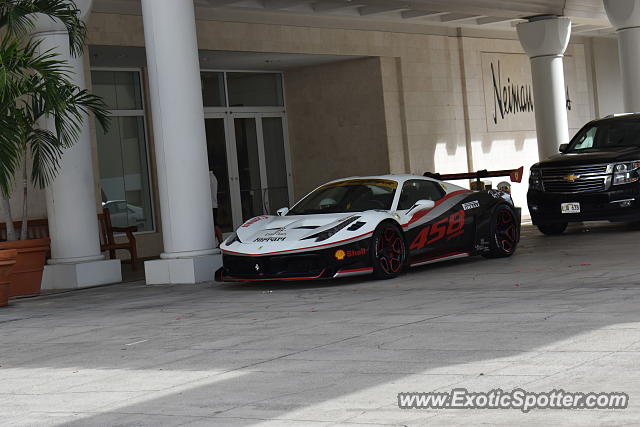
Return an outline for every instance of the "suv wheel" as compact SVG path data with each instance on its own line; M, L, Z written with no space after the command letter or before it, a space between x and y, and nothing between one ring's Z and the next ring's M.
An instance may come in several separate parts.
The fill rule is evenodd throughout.
M538 224L537 226L540 231L541 232L546 235L557 235L562 234L566 229L569 223L555 223L551 224Z

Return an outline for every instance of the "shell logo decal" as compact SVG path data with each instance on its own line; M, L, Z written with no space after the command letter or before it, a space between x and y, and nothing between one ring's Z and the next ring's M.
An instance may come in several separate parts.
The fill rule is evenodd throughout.
M337 260L341 261L345 259L346 255L345 251L341 249L340 249L336 251L334 255Z

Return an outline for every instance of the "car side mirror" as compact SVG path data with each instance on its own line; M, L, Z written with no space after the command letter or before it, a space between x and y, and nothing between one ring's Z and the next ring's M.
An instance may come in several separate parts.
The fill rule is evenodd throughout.
M561 144L559 147L559 152L561 153L565 153L567 150L569 146L569 144Z
M289 208L288 207L285 207L278 209L276 212L278 216L284 216L289 212Z
M431 209L435 206L435 202L431 200L422 199L415 202L415 204L406 212L413 211L417 211L422 210Z

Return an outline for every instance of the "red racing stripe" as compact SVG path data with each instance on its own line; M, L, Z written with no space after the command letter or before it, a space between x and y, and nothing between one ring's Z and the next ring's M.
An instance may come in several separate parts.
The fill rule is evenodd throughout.
M282 281L305 280L311 280L320 278L324 274L325 270L323 270L319 275L311 277L303 277L281 278L271 278L251 279L229 278L225 278L222 274L221 279L222 281L231 282L243 282L254 281L258 282L267 281Z
M465 255L470 256L472 255L468 252L454 252L439 256L429 258L429 257L426 258L413 261L411 263L412 266L418 264L429 262L434 262L440 260L445 260L445 259L460 255Z
M340 270L336 273L350 273L368 271L373 271L373 268L371 267L368 267L364 268L350 269L344 270Z
M350 241L364 237L373 234L373 232L368 232L354 237L342 240L335 242L318 245L301 248L270 252L255 254L246 253L238 252L222 249L220 250L224 253L228 253L240 255L255 256L271 255L274 254L291 252L296 251L305 251L311 249L327 246L337 245L345 242Z
M419 211L414 214L411 219L407 223L402 225L403 228L406 227L419 220L427 214L445 201L455 196L466 193L470 193L472 191L464 189L465 190L460 190L450 193L446 195L441 199L435 202L434 208Z

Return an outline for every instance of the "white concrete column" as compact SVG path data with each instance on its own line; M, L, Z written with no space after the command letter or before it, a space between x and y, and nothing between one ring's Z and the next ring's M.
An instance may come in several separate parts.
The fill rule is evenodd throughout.
M74 288L120 282L122 278L120 260L105 260L100 250L99 230L96 209L95 182L93 166L89 118L85 116L76 144L64 152L58 174L46 191L47 212L50 232L52 257L45 268L42 285L43 289L66 288ZM62 24L47 17L38 17L33 37L41 42L39 52L53 51L59 55L58 59L66 61L71 69L70 80L80 88L86 88L84 60L82 56L74 57L70 54L68 34ZM84 20L89 15L92 0L83 0L75 2L81 10ZM42 126L54 131L54 124L49 120L42 120Z
M215 246L212 212L212 205L209 186L207 152L194 9L193 0L142 0L142 7L151 100L164 249L160 260L145 262L147 283L194 283L213 280L215 270L220 266L220 255Z
M623 94L625 112L640 112L640 67L640 0L604 0L604 6L609 20L616 30L618 44L620 68L622 80Z
M559 144L569 143L569 138L563 63L563 55L567 47L570 37L571 21L567 18L559 17L532 18L529 22L518 24L517 31L521 44L531 61L532 79L538 148L540 159L544 159L558 153Z

